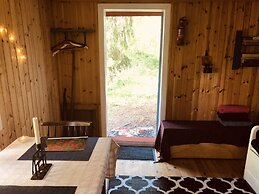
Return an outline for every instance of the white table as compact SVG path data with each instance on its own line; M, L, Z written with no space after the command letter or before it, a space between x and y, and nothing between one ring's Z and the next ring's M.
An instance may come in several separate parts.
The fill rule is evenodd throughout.
M21 137L16 140L6 148L0 152L0 185L36 186L77 186L76 194L96 194L101 193L105 178L114 176L115 172L116 156L118 146L109 138L99 138L94 149L89 161L55 161L51 160L46 162L53 164L51 168L43 180L31 180L31 176L32 160L16 160L21 156L35 143L33 137Z

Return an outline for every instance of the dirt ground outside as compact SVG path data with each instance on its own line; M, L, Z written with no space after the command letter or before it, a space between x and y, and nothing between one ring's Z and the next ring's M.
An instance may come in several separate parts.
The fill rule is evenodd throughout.
M124 70L116 74L116 75L110 83L108 88L107 99L107 126L108 130L107 134L110 136L129 136L154 137L156 133L155 129L156 127L157 100L158 76L158 69L149 69L144 65L141 64Z
M157 108L156 106L156 102L151 102L155 100L154 99L150 100L146 101L148 100L142 98L138 99L133 100L135 99L128 100L130 99L125 100L121 99L119 101L110 103L108 108L107 117L108 129L107 134L110 134L110 136L113 136L111 130L121 129L122 130L124 129L133 131L138 129L140 128L144 129L148 129L148 133L147 131L144 136L150 137L154 137L156 133L155 129L156 127L156 112Z

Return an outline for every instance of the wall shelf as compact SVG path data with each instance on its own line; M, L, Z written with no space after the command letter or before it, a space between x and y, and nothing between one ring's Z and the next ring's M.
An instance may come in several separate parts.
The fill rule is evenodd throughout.
M259 41L258 37L255 37L243 36L243 32L241 31L237 31L236 34L235 45L233 61L232 68L234 70L238 69L241 67L259 67Z

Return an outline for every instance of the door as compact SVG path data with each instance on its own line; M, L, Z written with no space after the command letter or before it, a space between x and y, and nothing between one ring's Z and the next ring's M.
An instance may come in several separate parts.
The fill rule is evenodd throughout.
M125 15L140 13L145 16L151 13L155 14L160 16L160 29L161 27L160 33L159 58L159 65L158 72L156 78L156 86L158 86L156 92L156 99L158 99L156 113L157 116L156 123L159 123L161 119L165 118L166 92L167 73L168 51L168 47L170 16L170 4L99 4L98 9L99 33L99 38L100 48L99 52L100 56L100 76L101 109L101 123L102 135L104 136L108 135L106 130L108 125L107 126L107 122L109 115L107 115L107 93L109 92L107 86L108 80L107 69L109 62L106 56L107 51L106 36L107 36L105 26L106 19L107 15L111 14L124 15L123 17L127 17Z

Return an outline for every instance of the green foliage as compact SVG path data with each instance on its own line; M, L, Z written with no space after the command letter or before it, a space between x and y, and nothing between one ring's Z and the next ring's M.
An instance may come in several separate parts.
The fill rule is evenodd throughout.
M127 68L131 66L131 60L125 55L118 61L113 61L113 64L110 66L108 66L108 70L109 80L112 80L117 73L122 71L122 70Z
M158 57L155 56L155 55L147 53L143 51L137 51L137 52L132 54L131 57L135 64L137 63L139 65L144 65L142 66L149 68L147 69L153 70L158 69L159 65L159 61Z
M113 80L109 82L107 90L108 92L108 96L113 96L117 98L122 97L132 97L137 98L134 100L138 100L140 98L156 98L156 91L154 94L154 86L156 89L157 83L157 79L158 69L149 70L144 66L138 65L140 66L134 66L131 68L126 69L116 73L116 75Z
M134 33L134 25L132 17L106 17L106 31L107 61L108 89L107 87L108 96L113 96L117 99L128 97L127 100L133 103L141 99L156 99L157 93L153 91L157 84L157 80L159 65L159 57L154 54L154 52L150 52L150 50L157 50L154 48L158 48L158 45L154 46L153 40L142 42L142 38L137 40ZM148 49L144 48L148 47Z
M131 59L129 58L129 54L131 51L132 46L135 40L134 35L133 25L133 21L132 17L107 17L106 20L106 31L107 37L106 35L107 49L107 58L111 59L109 64L108 62L108 67L109 75L110 79L112 79L116 73L131 66Z

